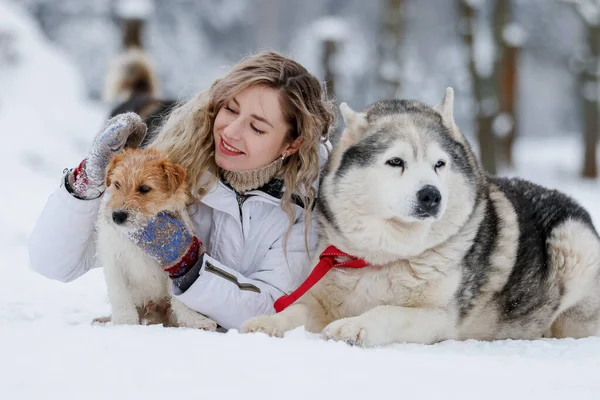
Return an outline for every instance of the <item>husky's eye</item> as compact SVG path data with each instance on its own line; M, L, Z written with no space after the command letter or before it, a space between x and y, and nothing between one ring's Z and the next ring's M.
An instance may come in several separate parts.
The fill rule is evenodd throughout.
M385 163L393 167L405 168L405 162L401 158L395 157L390 159Z
M434 169L435 168L437 170L443 168L446 164L443 160L439 160L435 165Z
M119 183L120 182L115 181L114 185L116 189L120 189L121 187Z
M139 192L143 194L147 193L152 190L151 189L151 188L145 185L141 185L138 189Z

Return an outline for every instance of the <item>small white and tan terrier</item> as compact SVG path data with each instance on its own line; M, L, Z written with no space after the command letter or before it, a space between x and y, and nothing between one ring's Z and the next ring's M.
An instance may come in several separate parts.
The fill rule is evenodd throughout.
M170 279L158 262L133 243L126 235L127 230L135 229L162 211L172 212L181 215L186 228L192 233L192 223L186 210L186 206L189 198L185 177L186 173L182 166L169 162L165 155L154 149L127 149L112 158L106 170L106 190L97 222L98 235L97 246L97 255L103 267L109 299L112 310L112 317L97 318L95 322L107 322L111 319L114 324L162 324L166 326L187 327L214 331L217 327L216 323L203 315L192 310L172 296Z

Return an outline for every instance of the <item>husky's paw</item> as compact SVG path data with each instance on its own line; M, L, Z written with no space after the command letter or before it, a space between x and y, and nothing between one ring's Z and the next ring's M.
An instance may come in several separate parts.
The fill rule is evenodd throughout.
M364 347L368 347L378 345L370 339L369 331L366 325L362 322L360 317L354 317L352 318L344 318L331 323L323 329L322 333L325 339L345 342L350 345L355 345Z
M286 331L289 330L283 319L276 315L274 316L261 316L255 317L243 323L240 329L240 333L246 333L261 332L273 337L283 337Z

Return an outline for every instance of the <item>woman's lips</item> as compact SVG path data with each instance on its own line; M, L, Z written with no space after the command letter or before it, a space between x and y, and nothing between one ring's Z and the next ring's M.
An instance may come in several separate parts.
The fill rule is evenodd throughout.
M231 156L239 156L244 154L243 152L237 149L233 146L226 142L225 142L223 138L221 138L219 145L220 150L224 155Z

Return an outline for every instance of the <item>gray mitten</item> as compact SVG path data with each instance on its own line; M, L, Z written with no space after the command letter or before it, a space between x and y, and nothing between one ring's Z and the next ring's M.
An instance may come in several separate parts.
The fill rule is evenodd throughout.
M111 158L125 147L134 148L138 147L146 136L147 127L140 117L132 112L117 115L108 121L104 130L95 136L89 156L75 169L67 177L68 187L78 198L89 199L99 197L105 189L105 170Z

